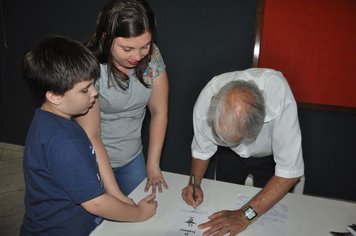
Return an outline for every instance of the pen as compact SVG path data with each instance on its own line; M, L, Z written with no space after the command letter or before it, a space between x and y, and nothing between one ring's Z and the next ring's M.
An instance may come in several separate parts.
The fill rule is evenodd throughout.
M191 176L193 188L193 199L195 202L196 198L196 194L195 183L195 179L194 175ZM196 207L193 208L196 210Z

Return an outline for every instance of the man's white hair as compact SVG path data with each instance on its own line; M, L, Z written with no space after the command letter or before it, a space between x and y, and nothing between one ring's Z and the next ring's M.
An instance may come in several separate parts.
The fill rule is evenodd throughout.
M223 86L217 94L212 98L209 113L209 120L215 134L222 143L227 146L237 146L241 141L252 140L256 139L264 123L265 111L264 97L263 97L262 93L253 81L247 81L239 80L237 81L232 81Z

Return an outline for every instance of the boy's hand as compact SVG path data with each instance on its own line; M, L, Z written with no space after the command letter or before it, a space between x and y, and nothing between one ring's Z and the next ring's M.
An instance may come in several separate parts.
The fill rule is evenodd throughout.
M140 218L141 221L144 221L152 217L156 212L157 205L157 201L154 200L156 196L155 193L151 193L151 194L141 200L138 204L138 206L140 210L141 215Z

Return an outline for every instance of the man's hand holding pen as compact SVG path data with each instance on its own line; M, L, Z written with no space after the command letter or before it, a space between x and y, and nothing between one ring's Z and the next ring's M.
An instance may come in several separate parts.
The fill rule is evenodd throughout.
M182 190L182 197L185 202L195 208L200 205L203 201L204 196L200 185L200 180L197 180L193 174L190 178L188 185Z

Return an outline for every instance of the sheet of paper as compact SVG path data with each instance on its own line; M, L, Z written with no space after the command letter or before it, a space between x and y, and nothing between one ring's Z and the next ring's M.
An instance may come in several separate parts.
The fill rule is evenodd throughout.
M166 230L164 236L201 236L204 230L199 230L197 226L202 223L208 222L208 216L216 211L212 209L207 207L198 206L196 210L193 207L189 206L185 203L182 202L177 205L176 209L172 218L171 224L169 226Z
M287 235L287 230L286 225L288 213L288 209L286 205L279 203L275 204L271 209L261 216L251 225L248 227L253 227L256 233L256 236L271 235L278 236L282 236ZM238 195L235 204L235 209L239 209L249 201L251 197L249 197Z

